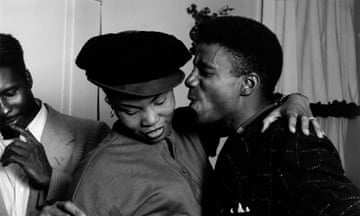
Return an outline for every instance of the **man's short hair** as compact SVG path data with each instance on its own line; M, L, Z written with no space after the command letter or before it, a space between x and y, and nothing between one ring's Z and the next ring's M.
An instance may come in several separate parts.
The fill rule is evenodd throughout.
M0 33L0 67L10 67L19 71L23 72L27 69L26 68L23 55L23 51L22 47L20 43L16 38L9 34Z
M204 22L196 26L195 35L193 38L195 44L205 43L206 44L218 44L228 50L233 56L233 74L238 75L254 72L260 76L263 93L266 96L272 93L281 74L283 62L283 55L281 46L275 34L264 25L256 21L247 18L236 16L225 16L221 17L217 17Z

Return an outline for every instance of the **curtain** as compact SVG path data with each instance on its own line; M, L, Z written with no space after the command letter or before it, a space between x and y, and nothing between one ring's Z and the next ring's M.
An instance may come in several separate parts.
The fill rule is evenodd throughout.
M262 0L262 22L274 31L277 35L284 49L284 63L283 72L276 90L283 93L300 92L304 94L314 103L319 102L326 104L334 101L334 100L358 103L358 88L356 70L356 61L355 48L354 15L353 11L354 5L354 0ZM347 119L341 118L327 117L329 118L320 118L321 125L338 150L344 164L343 154L343 149L347 127Z

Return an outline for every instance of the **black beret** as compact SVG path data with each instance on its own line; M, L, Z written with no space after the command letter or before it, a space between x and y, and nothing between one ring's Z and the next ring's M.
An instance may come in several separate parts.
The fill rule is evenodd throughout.
M107 34L94 37L88 40L82 48L76 59L76 65L85 70L88 80L100 87L131 95L149 96L161 93L170 90L183 81L184 73L179 69L192 57L188 50L182 42L173 36L165 33L150 31L123 31L125 32Z

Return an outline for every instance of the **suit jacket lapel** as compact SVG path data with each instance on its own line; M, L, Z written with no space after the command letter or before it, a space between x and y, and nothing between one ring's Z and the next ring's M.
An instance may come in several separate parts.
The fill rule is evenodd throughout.
M41 140L44 146L50 163L53 168L60 168L66 165L61 161L68 161L66 157L70 157L73 145L68 145L74 141L74 135L66 122L61 114L47 105L46 106L48 109L48 116Z
M49 105L45 104L48 111L48 114L46 122L43 133L41 138L41 142L44 146L49 162L52 167L56 169L61 168L67 165L62 161L68 161L66 157L70 157L71 153L73 145L68 145L74 141L74 136L71 130L68 126L61 113L60 113L55 110ZM38 190L31 188L30 193L28 207L27 215L34 215L34 212L31 212L32 209L37 209L40 205L44 204L46 198L44 193Z

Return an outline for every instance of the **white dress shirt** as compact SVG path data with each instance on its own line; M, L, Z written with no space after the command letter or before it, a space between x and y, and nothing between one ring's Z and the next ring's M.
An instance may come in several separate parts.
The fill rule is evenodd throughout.
M9 216L25 216L30 192L30 188L28 184L28 180L24 172L20 166L12 163L5 167L0 166L0 192ZM45 125L47 118L47 111L45 106L41 102L41 107L39 111L35 117L30 123L27 128L34 136L38 141L40 141ZM10 144L13 140L3 140L1 135L0 140L0 155L2 155L6 146ZM19 138L24 139L22 136Z

